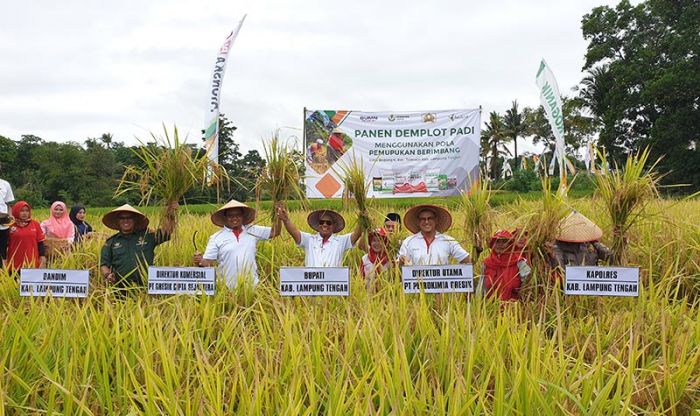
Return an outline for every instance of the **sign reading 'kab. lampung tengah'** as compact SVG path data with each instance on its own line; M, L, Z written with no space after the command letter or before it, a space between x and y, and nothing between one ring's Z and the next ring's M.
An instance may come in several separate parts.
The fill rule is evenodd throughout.
M89 272L85 270L38 269L29 269L23 268L20 273L20 296L45 296L49 295L56 297L85 298L88 295L89 283Z
M402 266L402 281L405 294L414 294L423 291L426 293L448 293L452 292L469 293L474 292L473 271L473 266L470 264L460 264L456 265L422 266Z
M349 269L345 267L321 267L313 268L291 267L280 267L280 294L283 296L349 296L350 287L349 280Z
M639 294L639 268L625 267L577 267L567 266L565 278L565 295L613 296L620 296L637 297Z
M211 267L206 268L192 267L149 267L148 272L148 280L147 289L149 295L202 294L211 295L215 295L215 269Z

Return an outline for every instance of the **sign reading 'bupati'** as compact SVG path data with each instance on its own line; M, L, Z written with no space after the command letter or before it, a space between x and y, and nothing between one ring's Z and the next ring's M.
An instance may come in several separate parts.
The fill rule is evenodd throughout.
M349 296L350 287L349 280L349 269L345 267L321 267L313 268L291 267L280 267L280 294L283 296Z

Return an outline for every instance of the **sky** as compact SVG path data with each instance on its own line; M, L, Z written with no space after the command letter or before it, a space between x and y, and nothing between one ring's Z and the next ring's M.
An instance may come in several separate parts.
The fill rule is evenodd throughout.
M80 141L110 132L116 140L132 145L175 124L191 143L199 143L208 99L208 84L219 47L244 14L248 14L229 57L219 106L238 128L234 138L243 151L262 148L262 140L278 132L282 138L301 136L303 108L337 110L386 111L420 111L482 107L482 123L491 111L504 112L516 98L521 107L540 105L535 76L541 58L545 59L557 78L561 93L566 95L581 80L587 42L581 37L581 18L594 7L618 2L599 0L543 1L446 1L424 2L402 0L341 2L323 1L205 1L124 0L111 2L79 0L49 1L0 1L0 135L16 140L29 133L50 141ZM518 150L534 149L523 139Z

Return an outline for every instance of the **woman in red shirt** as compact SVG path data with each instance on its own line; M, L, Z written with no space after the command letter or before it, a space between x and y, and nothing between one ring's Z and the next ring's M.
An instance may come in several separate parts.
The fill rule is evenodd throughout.
M10 274L21 269L22 267L35 268L44 268L46 263L44 243L45 237L42 231L39 223L31 218L31 207L26 201L19 201L12 206L12 214L14 220L9 229L9 237L7 251L7 268Z

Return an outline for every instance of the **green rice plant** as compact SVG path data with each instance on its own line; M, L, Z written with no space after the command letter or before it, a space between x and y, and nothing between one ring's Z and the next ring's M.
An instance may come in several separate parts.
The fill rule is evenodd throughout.
M286 205L286 201L292 198L300 201L302 209L305 207L306 203L305 193L301 185L301 178L291 152L292 148L286 143L282 143L276 134L268 141L263 141L263 147L265 156L266 164L257 180L255 185L256 199L259 202L263 193L270 196L273 207L279 204ZM274 222L277 217L277 212L273 209L271 214Z
M617 265L626 264L628 257L629 238L631 229L642 221L648 219L652 214L646 211L650 204L659 198L658 185L662 176L654 170L659 161L654 162L648 169L646 167L649 155L649 148L628 157L623 168L619 169L616 164L614 171L607 170L608 163L605 152L599 152L603 168L602 173L595 178L596 190L596 195L599 199L603 209L608 215L612 229L612 243L610 247L613 254L611 263Z
M471 238L472 246L472 262L477 262L492 232L495 212L490 205L491 191L489 182L486 178L481 178L471 184L469 189L461 193L461 210L465 215L464 228L467 238Z

